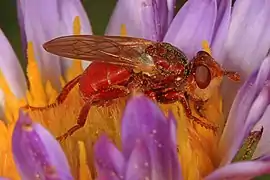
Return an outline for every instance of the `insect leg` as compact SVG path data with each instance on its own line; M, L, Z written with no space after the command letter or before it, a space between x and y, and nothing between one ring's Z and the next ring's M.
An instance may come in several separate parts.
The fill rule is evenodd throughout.
M81 75L79 75L65 85L63 88L61 92L56 99L56 101L55 102L44 107L35 107L28 105L22 108L33 110L44 110L55 107L58 105L63 103L71 90L75 87L75 85L79 82Z
M70 136L85 125L86 120L90 109L93 104L99 106L103 106L106 104L110 103L113 99L118 99L116 98L127 96L125 95L129 94L129 90L126 87L117 85L113 85L106 89L101 91L94 95L86 101L81 110L79 116L77 120L77 124L75 125L71 128L64 134L58 137L57 136L57 140L61 141L65 139L69 136Z
M219 127L217 127L211 123L206 121L204 118L200 119L196 117L193 115L188 102L184 93L182 92L172 91L170 91L163 94L163 102L166 98L167 99L167 103L171 102L180 101L184 108L186 113L187 117L191 119L195 122L203 127L207 128L205 129L210 129L214 131L215 132L217 132L218 128Z
M57 140L61 141L65 139L69 136L70 136L85 125L86 119L87 119L88 113L92 105L93 101L92 99L90 100L84 104L84 105L80 111L80 112L79 116L77 120L77 124L75 125L67 131L67 132L60 136L56 138Z

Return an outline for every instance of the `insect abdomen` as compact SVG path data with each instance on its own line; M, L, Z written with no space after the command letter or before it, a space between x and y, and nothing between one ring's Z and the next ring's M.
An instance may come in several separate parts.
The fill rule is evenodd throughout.
M84 98L85 97L89 97L95 93L102 90L102 89L106 89L110 87L110 86L122 84L128 81L131 75L129 71L125 68L124 67L110 64L106 63L94 62L84 71L82 78L81 76L80 85L80 91Z

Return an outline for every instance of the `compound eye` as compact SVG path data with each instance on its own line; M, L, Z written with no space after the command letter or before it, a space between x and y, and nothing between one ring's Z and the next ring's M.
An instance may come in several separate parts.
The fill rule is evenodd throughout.
M197 84L200 89L205 89L210 84L211 80L211 74L209 68L203 65L199 65L201 66L196 67L195 78Z

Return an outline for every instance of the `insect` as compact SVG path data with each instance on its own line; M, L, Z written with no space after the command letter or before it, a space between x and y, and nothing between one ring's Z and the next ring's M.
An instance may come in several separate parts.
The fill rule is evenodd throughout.
M34 110L41 110L50 108L63 103L71 89L78 83L80 94L85 103L80 111L76 125L71 128L64 134L57 138L60 140L65 139L79 129L84 126L89 111L92 106L103 106L112 102L112 100L130 95L134 91L140 91L150 98L160 103L172 103L178 101L182 103L188 117L192 119L206 128L215 129L215 127L208 124L204 123L199 119L192 115L187 98L191 98L195 101L202 102L206 101L211 95L212 90L222 79L224 75L232 80L239 81L239 75L235 72L225 71L207 52L201 51L189 62L184 53L180 50L168 43L162 42L155 42L143 39L130 37L110 36L80 35L67 36L59 37L44 44L45 50L53 54L69 58L85 60L92 62L81 75L77 76L67 84L59 95L54 103L44 107L37 107L27 106L26 108Z

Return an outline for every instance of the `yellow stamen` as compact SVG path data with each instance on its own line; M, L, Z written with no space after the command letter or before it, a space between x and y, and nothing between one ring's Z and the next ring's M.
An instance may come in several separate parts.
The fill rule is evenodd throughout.
M127 36L127 32L126 25L125 24L121 24L120 31L120 36Z
M90 174L89 169L87 163L86 155L85 146L84 142L80 141L78 141L79 150L80 154L79 157L80 161L79 165L80 163L80 180L89 180L93 179L91 177L91 172Z
M6 82L5 78L2 73L1 71L0 74L0 89L4 92L5 96L5 101L4 105L5 117L8 122L14 122L18 117L18 111L19 107L20 107L26 104L25 100L23 99L17 99L15 95L12 92L9 87L7 82Z
M211 49L207 40L203 40L202 43L202 49L211 55L212 55L211 50Z
M12 151L11 152L12 146L11 141L12 137L12 135L11 137L14 128L14 124L8 126L8 128L1 120L0 122L0 140L1 144L0 149L0 160L1 158L0 165L0 176L8 177L9 178L13 180L17 180L21 179L15 167L15 163L14 163Z
M81 25L80 18L81 17L77 16L74 18L73 25L73 34L76 35L80 35L81 33Z
M81 60L78 60L74 59L74 61L73 61L71 66L67 71L65 75L65 76L67 80L68 81L72 80L75 77L83 72L82 64ZM76 16L73 22L73 34L76 35L80 35L81 33L81 25L79 16Z
M50 104L54 102L55 102L56 97L58 96L58 92L54 89L50 81L47 81L45 85L45 91L47 99L48 104Z
M29 97L28 101L30 101L29 104L33 106L43 106L47 105L46 93L45 92L42 82L41 74L40 73L34 53L34 49L33 44L32 42L28 42L27 52L28 58L27 72L27 76L29 80L29 84L30 86L28 95Z

